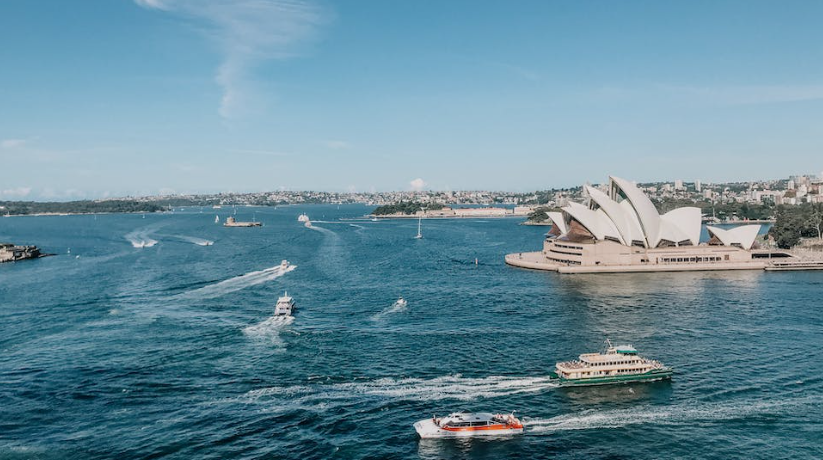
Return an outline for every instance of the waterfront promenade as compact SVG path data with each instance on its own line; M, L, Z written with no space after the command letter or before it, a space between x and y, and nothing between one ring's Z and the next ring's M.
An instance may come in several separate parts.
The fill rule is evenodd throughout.
M596 273L623 273L656 272L703 271L750 270L785 271L812 270L823 270L823 259L811 260L805 260L796 258L780 259L754 259L750 261L742 262L714 263L685 263L663 264L633 265L604 265L590 266L552 263L541 251L506 254L505 263L511 266L536 270L553 271L565 274Z

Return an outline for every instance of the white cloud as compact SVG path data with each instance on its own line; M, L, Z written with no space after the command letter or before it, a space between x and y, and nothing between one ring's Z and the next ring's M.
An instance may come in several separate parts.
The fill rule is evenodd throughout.
M275 151L271 150L247 149L235 149L228 152L233 153L247 155L254 155L267 156L282 157L291 156L292 154L288 152Z
M7 149L11 149L21 147L26 144L27 141L23 139L6 139L1 141L0 142L0 148Z
M323 145L328 148L333 150L346 149L350 147L350 145L348 142L341 140L327 140L323 141Z
M11 189L7 189L0 191L0 196L11 198L22 198L27 196L31 193L32 189L31 187L19 187Z
M738 105L779 103L818 100L823 99L823 85L743 85L739 86L713 87L662 86L664 90L669 91L675 95L685 97L689 99L721 104Z
M248 113L260 101L260 95L256 94L253 73L255 67L268 60L289 58L298 54L297 46L315 37L319 26L325 22L328 15L326 11L308 0L134 0L140 7L171 12L189 20L205 25L206 33L216 43L223 58L214 78L223 91L219 112L224 118L234 118Z
M421 178L416 178L410 182L410 187L411 185L412 190L419 191L423 190L423 188L428 184Z
M167 8L162 0L135 0L135 3L142 7L149 9L158 9L163 10L167 9Z

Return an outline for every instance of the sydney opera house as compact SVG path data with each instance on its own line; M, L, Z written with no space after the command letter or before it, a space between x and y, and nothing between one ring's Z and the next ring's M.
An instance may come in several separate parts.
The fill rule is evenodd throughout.
M549 212L552 225L540 252L508 254L505 261L510 265L569 273L655 271L763 269L766 263L753 250L761 225L745 225L730 229L707 226L708 240L701 243L702 217L700 209L695 207L679 208L661 215L648 197L633 183L617 177L610 177L607 193L590 186L584 188L589 198L588 205L571 203L559 212Z

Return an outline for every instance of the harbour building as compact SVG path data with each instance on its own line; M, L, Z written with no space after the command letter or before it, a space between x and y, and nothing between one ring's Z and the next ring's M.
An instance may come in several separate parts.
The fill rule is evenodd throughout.
M558 212L548 212L552 225L540 252L508 254L505 261L510 265L569 273L710 270L765 269L766 265L764 258L778 255L756 252L755 243L761 225L745 225L730 229L706 226L710 238L701 244L702 215L698 207L681 207L661 215L652 202L634 183L617 177L609 177L607 193L586 184L587 205L571 202Z

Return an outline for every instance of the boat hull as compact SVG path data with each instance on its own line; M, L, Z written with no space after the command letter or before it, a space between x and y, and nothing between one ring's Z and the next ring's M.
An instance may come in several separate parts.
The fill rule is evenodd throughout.
M560 386L588 386L631 383L648 382L671 379L674 370L670 368L663 368L665 369L656 370L640 374L594 377L588 378L570 379L558 377L556 373L552 372L552 377L557 379Z
M414 425L414 427L420 437L425 439L434 438L459 438L489 436L505 436L519 434L523 433L523 428L497 428L492 426L486 427L479 427L450 430L443 429L436 425L431 419L418 421Z

